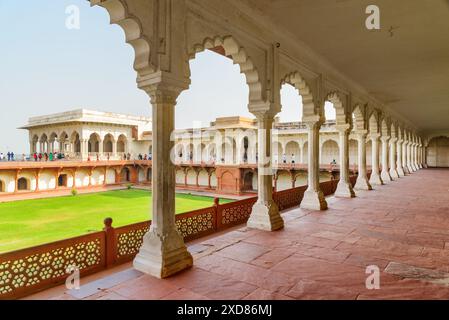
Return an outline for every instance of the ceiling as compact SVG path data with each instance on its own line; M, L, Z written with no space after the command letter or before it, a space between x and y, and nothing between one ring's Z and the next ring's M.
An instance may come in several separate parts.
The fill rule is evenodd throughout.
M449 0L409 0L405 1L383 0L370 1L362 0L245 0L251 7L256 8L272 18L276 24L281 26L320 54L341 72L360 84L373 96L412 122L420 131L431 132L449 130ZM369 4L376 4L380 9L381 30L368 31L365 26L365 21L368 16L364 11Z

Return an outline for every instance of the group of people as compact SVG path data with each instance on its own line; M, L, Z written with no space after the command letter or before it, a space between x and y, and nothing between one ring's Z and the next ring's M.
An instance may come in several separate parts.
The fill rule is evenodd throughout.
M54 152L46 153L39 153L35 152L32 156L35 162L40 161L51 161L60 160L65 158L65 155L61 153L52 153Z
M15 161L15 156L14 152L7 152L6 156L3 152L1 153L0 154L0 161Z
M138 160L150 160L151 162L152 158L152 154L150 153L151 154L146 155L148 154L141 155L143 154L139 154L138 156Z
M291 157L291 162L289 163L294 164L295 164L296 160L295 154L292 154ZM287 164L287 158L286 154L283 154L282 158L282 162L285 164Z

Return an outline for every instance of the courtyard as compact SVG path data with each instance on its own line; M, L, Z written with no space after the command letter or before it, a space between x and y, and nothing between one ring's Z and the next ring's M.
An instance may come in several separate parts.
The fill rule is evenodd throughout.
M0 213L1 217L0 226L0 253L11 251L69 238L100 230L104 227L103 220L108 217L112 218L115 227L151 220L151 203L152 199L151 192L146 190L133 189L129 190L120 190L70 196L28 200L0 203ZM213 206L213 198L179 193L176 197L176 213L179 214L202 208ZM226 203L232 200L220 199L220 203Z

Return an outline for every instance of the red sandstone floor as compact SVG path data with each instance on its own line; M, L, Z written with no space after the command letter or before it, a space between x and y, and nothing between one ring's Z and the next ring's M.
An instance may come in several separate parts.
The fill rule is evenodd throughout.
M190 250L195 253L195 265L192 269L165 280L160 280L129 269L116 273L82 286L80 291L54 294L51 298L60 299L291 299L449 299L449 170L422 170L407 177L378 188L374 191L359 193L356 199L342 199L328 198L330 209L325 212L318 212L295 209L283 214L286 224L284 231L270 233L243 228L190 246ZM381 269L380 290L368 290L365 286L367 265L376 265Z

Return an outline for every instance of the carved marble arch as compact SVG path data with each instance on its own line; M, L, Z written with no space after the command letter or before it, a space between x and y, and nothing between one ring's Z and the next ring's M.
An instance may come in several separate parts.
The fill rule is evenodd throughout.
M139 19L133 14L124 0L89 0L92 6L97 5L106 9L110 17L110 23L119 25L124 30L126 42L133 47L135 53L134 68L140 77L153 73L158 69L153 62L152 64L152 58L150 49L151 47L151 42L149 38L144 35L142 25Z
M194 59L198 53L208 50L212 51L232 59L234 63L240 65L240 72L245 75L246 81L249 88L249 102L260 102L265 100L262 86L262 82L255 64L245 49L231 36L216 36L214 37L208 37L204 39L202 43L195 44L192 48L189 49L188 55L190 60Z
M397 137L399 141L402 141L403 139L403 128L399 122L397 125Z
M391 134L391 124L390 119L385 116L384 116L381 121L381 132L382 136L390 136Z
M398 124L396 122L392 121L391 123L390 130L392 139L393 138L397 138L398 136Z
M378 134L380 133L379 126L379 115L377 110L375 109L371 111L371 112L368 119L369 119L368 122L369 127L368 127L370 135L371 134Z
M351 122L348 116L346 111L345 98L339 92L333 91L335 92L330 92L326 97L325 101L328 101L332 103L336 111L336 124L339 125L347 124L351 124ZM324 103L321 111L323 115L324 113Z
M353 129L357 131L359 131L367 129L367 122L365 118L365 107L360 104L356 104L352 113L353 115L352 123L353 121Z
M281 85L285 84L289 84L293 86L293 87L297 89L302 98L303 108L303 113L302 117L303 121L310 117L320 115L320 113L318 109L312 92L309 86L300 73L295 71L286 75L283 79Z

